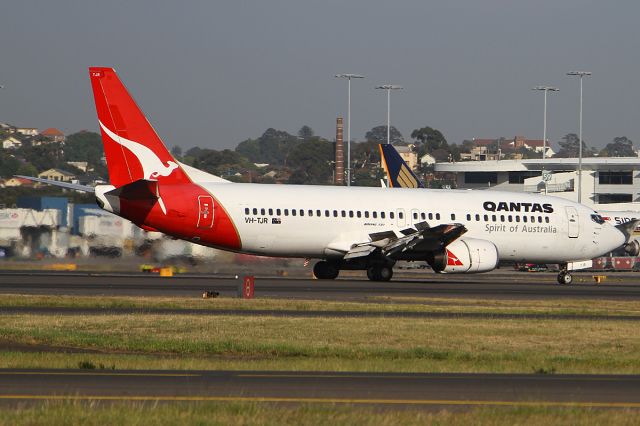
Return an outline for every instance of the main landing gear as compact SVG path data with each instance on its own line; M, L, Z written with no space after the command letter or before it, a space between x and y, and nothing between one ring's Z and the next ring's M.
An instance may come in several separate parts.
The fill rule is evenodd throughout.
M393 275L393 271L391 267L385 266L372 266L367 269L367 276L369 280L374 281L390 281Z
M562 265L560 271L558 275L557 280L559 284L568 285L572 284L573 278L571 274L567 269L567 265Z
M317 279L330 280L337 278L341 269L358 270L366 270L369 280L383 282L391 280L393 273L392 266L383 264L374 265L363 263L356 264L342 263L322 260L316 263L313 268L313 274Z
M326 261L319 261L314 265L313 272L314 276L318 279L322 279L331 280L336 278L339 274L340 269L334 264Z

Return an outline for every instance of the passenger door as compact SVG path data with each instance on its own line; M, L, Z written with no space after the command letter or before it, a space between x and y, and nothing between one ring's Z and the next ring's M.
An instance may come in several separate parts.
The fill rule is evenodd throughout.
M566 207L567 220L568 224L568 238L579 238L579 216L576 207Z

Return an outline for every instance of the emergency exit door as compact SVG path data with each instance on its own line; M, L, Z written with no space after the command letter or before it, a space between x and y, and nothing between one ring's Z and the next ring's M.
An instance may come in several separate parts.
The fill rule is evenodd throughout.
M211 228L213 224L214 217L213 200L211 196L198 196L199 210L199 214L197 226L199 228Z

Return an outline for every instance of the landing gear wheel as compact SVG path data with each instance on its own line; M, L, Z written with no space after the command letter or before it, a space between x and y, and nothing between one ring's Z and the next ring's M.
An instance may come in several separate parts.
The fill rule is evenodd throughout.
M332 264L326 261L319 261L314 265L313 272L314 276L318 279L324 279L331 280L336 278L339 274L339 268Z
M568 272L560 272L558 275L557 279L559 284L569 285L571 284L573 280L572 275Z
M393 271L392 268L385 266L372 266L367 269L367 276L369 280L374 281L390 281L393 275Z

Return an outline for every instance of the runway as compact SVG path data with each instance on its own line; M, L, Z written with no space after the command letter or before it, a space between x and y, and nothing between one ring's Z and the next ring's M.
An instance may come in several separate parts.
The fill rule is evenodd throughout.
M91 371L67 370L0 370L0 402L9 403L52 399L66 400L193 401L242 401L284 403L368 404L375 405L420 407L430 409L449 407L501 406L551 406L555 407L640 408L640 376L590 375L524 375L502 374L408 374L386 373L321 373L234 371Z
M255 292L257 297L339 300L362 300L376 296L403 297L445 297L511 299L552 299L556 298L619 299L640 299L640 286L637 273L618 273L603 284L596 285L592 282L591 274L575 275L577 283L569 286L562 286L555 283L555 274L531 274L514 272L473 275L445 275L427 274L395 279L389 282L372 282L365 279L341 279L330 281L255 276ZM204 291L216 291L225 296L235 296L240 280L228 276L183 275L166 278L145 274L118 275L114 274L25 273L0 273L0 293L62 295L200 297Z

